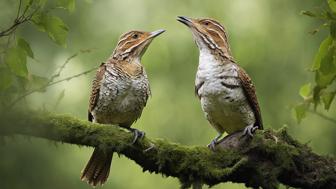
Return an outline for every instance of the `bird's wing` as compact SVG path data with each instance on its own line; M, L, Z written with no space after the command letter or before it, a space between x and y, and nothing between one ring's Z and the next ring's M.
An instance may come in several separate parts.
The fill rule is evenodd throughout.
M263 125L262 120L260 109L256 93L255 87L251 79L248 75L242 68L238 66L238 75L243 88L245 94L251 107L254 112L256 118L256 122L255 125L259 126L259 129L263 129Z
M145 106L146 106L148 99L151 95L151 89L149 83L146 83L146 87L147 89L145 95Z
M101 83L104 77L105 71L106 71L106 67L105 63L102 63L98 69L96 73L95 79L93 81L92 85L92 89L89 101L88 118L89 121L91 121L93 120L93 116L92 116L91 112L95 107L99 98L99 94L101 86Z

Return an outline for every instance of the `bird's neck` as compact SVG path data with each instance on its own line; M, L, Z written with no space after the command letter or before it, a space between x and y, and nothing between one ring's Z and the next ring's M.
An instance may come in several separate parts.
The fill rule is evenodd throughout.
M141 62L141 56L137 56L132 54L127 54L127 57L126 55L116 54L114 51L111 56L108 58L108 62L122 62L135 63L140 64Z
M200 48L199 65L200 67L211 66L218 66L225 65L230 63L234 63L233 58L231 55L225 55L219 51L215 50L217 49L202 48L201 50Z
M120 61L115 65L118 67L125 73L130 76L135 77L139 76L140 75L144 74L144 70L142 65L141 64L139 59L132 59L131 62L125 61Z

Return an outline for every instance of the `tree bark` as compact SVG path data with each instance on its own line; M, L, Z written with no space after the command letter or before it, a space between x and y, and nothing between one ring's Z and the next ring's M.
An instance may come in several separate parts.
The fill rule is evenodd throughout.
M330 157L321 156L313 153L309 147L298 142L287 134L286 129L257 131L253 138L242 136L241 131L223 138L216 147L214 152L203 146L187 146L170 142L165 140L144 138L132 146L131 142L134 135L116 126L109 126L97 124L75 118L71 116L35 111L27 111L25 112L17 112L1 113L0 118L1 122L0 129L0 135L5 136L18 134L38 137L61 142L96 147L106 150L112 150L129 158L134 161L146 171L178 178L181 182L182 188L187 188L202 183L211 186L224 182L244 183L248 187L259 188L277 188L280 183L288 186L302 188L336 188L336 160Z

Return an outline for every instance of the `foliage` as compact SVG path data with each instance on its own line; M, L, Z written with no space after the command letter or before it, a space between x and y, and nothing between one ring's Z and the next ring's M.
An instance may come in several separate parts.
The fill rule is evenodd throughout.
M20 0L18 4L18 11L12 25L6 29L0 32L0 37L3 43L0 50L4 52L0 55L1 60L6 64L0 64L0 101L1 107L12 105L20 95L29 93L46 85L46 84L51 82L51 79L35 75L29 72L27 61L28 58L35 59L35 54L29 42L24 38L17 35L17 29L25 23L35 25L38 30L47 34L50 39L57 44L63 47L66 47L66 42L68 31L68 27L61 18L55 15L56 9L63 9L70 12L74 11L75 7L75 0L67 1L61 0L48 2L47 0ZM38 90L39 92L43 92L45 90Z
M300 96L303 98L303 102L300 103L294 107L296 117L299 123L300 123L303 118L306 117L306 113L311 106L313 106L315 111L318 106L323 104L324 109L327 111L329 110L336 94L336 86L335 88L336 80L336 0L328 0L328 7L314 12L310 11L303 11L302 14L315 18L319 19L323 22L322 26L326 26L329 31L329 35L322 41L318 50L316 54L312 65L310 71L315 75L315 79L313 84L309 83L302 86L299 92ZM320 30L318 28L311 33L314 34Z

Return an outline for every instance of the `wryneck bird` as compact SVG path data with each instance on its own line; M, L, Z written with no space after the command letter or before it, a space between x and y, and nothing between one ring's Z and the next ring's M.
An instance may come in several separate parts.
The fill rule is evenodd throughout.
M96 76L93 82L91 95L89 101L88 120L96 123L117 125L127 129L134 133L133 143L144 136L144 132L131 128L131 126L141 115L142 111L145 106L150 95L150 87L145 70L141 63L141 58L154 38L164 32L164 29L152 32L131 31L121 36L117 45L111 56L106 62L101 64L97 71ZM109 175L113 152L110 150L102 149L96 147L89 161L81 174L81 179L93 186L101 185L105 183Z
M257 129L263 129L263 125L255 88L250 78L243 68L241 68L233 58L230 48L227 34L223 26L218 22L212 19L194 19L182 16L179 16L177 20L186 25L191 31L193 37L200 51L198 68L195 81L195 93L201 101L201 105L206 118L219 134L208 146L213 149L224 132L230 134L244 129L244 135L248 135L253 136L253 132Z

